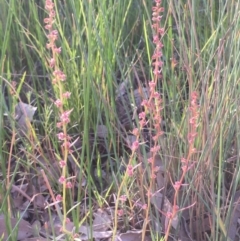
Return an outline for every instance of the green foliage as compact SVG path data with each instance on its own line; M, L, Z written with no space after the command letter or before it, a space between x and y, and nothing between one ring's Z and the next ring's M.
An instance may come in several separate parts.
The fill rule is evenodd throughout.
M185 207L196 201L196 212L204 210L209 216L212 222L211 234L208 240L224 240L234 207L233 198L239 187L240 174L239 169L240 162L239 158L240 140L239 129L240 31L240 1L208 0L194 1L174 0L164 0L162 4L165 10L162 22L165 28L163 57L164 65L162 72L163 77L158 87L163 97L164 103L163 117L165 136L161 141L162 151L161 155L173 181L178 179L181 174L180 160L186 153L187 147L189 93L196 89L199 94L200 117L196 145L195 166L185 179L188 184L186 194L179 198L179 203ZM122 139L125 134L120 132L115 103L117 85L126 79L145 75L144 80L151 80L151 57L153 49L151 23L151 1L127 0L64 0L56 1L57 19L55 25L59 32L58 46L62 48L59 63L67 77L65 90L71 92L71 98L68 103L68 108L72 109L70 134L81 134L82 143L81 150L74 161L83 171L77 178L87 180L88 205L94 207L96 199L101 208L112 192L116 192L122 177L120 173L114 173L124 159L129 158ZM57 132L56 124L57 118L53 105L54 93L49 94L52 87L47 79L49 70L48 60L49 54L46 48L46 39L43 21L46 16L44 9L44 0L0 0L0 84L5 94L0 96L0 121L0 126L5 126L4 113L14 109L14 106L6 106L13 103L10 93L11 80L21 83L22 75L27 84L22 86L17 99L29 100L38 107L38 124L34 123L45 141L55 150L57 157L60 151L56 136ZM108 137L105 143L109 151L105 156L112 183L103 193L99 192L99 187L93 177L93 165L95 161L100 182L102 178L101 159L96 146L97 136L90 137L90 132L96 132L98 125L105 125L108 130ZM7 183L8 160L10 155L9 142L13 141L6 129L0 128L0 181L3 186ZM9 194L0 184L0 212L9 208L6 200ZM80 205L70 211L75 223L79 220ZM24 139L23 144L27 151L31 154L32 147L30 139ZM77 195L77 202L81 201L85 194L83 188L79 188ZM10 183L13 184L17 171L18 164L12 170ZM51 182L56 192L62 191L55 179ZM222 218L219 212L227 205L229 205ZM156 215L156 210L151 210L152 221ZM38 137L36 134L33 144L38 145ZM74 206L74 201L70 200L69 205ZM92 210L88 218L92 219ZM32 97L26 98L28 92ZM230 163L233 156L235 161ZM29 170L26 163L25 170ZM137 186L140 190L144 186ZM94 144L90 145L92 138ZM104 190L102 182L100 187ZM140 185L137 181L134 185Z

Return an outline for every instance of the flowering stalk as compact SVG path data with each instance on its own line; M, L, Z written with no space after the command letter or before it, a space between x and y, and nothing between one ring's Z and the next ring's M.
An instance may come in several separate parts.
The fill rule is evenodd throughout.
M131 154L129 158L129 162L125 174L121 183L118 189L117 198L116 196L115 211L114 224L113 237L115 237L117 230L117 222L119 214L123 213L122 212L122 210L118 210L119 206L119 203L122 199L121 193L123 189L128 178L128 177L132 177L134 174L134 170L139 166L137 165L134 167L132 164L135 158L136 153L139 147L140 134L142 129L145 125L146 123L145 114L144 112L139 114L140 124L139 130L138 128L134 128L132 132L132 133L136 138L134 142L132 143L131 150L132 150Z
M148 222L148 219L152 192L154 192L154 185L156 177L156 172L158 172L158 168L156 168L155 162L156 156L160 150L159 139L162 134L161 125L161 120L162 100L161 96L157 90L157 82L161 79L161 75L163 63L161 59L162 55L162 51L163 45L161 39L164 33L164 28L161 28L160 22L162 17L161 14L165 9L161 6L161 0L155 0L155 6L152 7L152 22L153 38L153 42L155 45L155 49L152 57L153 75L153 79L149 83L149 88L150 96L148 100L145 100L141 103L145 110L145 115L149 114L149 121L153 135L152 137L153 145L150 150L151 154L148 160L150 167L150 182L148 188L147 194L148 200L147 207L145 210L145 214L146 218L144 224L143 230L146 230ZM145 231L143 232L142 240L144 240Z
M159 143L159 138L162 134L161 127L161 120L162 100L160 94L156 90L158 80L161 78L161 70L163 63L161 59L162 55L162 49L163 45L160 40L164 32L163 28L160 28L160 22L161 18L160 13L165 10L161 7L161 0L155 0L155 5L152 10L153 12L152 19L153 23L152 27L154 32L153 41L156 46L152 57L153 73L153 79L149 83L149 93L150 95L148 99L143 100L141 104L144 108L143 112L139 113L139 124L138 128L133 129L132 133L135 137L135 140L132 144L131 148L132 152L129 158L129 163L127 167L127 170L119 188L117 197L116 201L115 212L115 226L114 235L116 231L117 221L117 215L118 208L121 192L126 181L128 177L133 176L135 170L139 165L141 168L141 163L137 164L134 168L132 165L140 145L140 139L142 131L147 125L149 122L154 133L152 137L153 141L153 145L151 149L151 156L148 160L150 167L151 172L150 175L150 183L148 187L147 193L148 199L148 203L141 205L143 210L145 210L145 216L146 218L143 226L143 230L147 230L146 229L148 222L149 211L150 207L150 199L153 188L155 181L157 169L155 166L155 158L158 153L160 149ZM142 232L142 241L145 237L145 232Z
M55 20L55 14L56 16L53 0L45 0L45 8L48 14L48 17L44 19L45 27L48 31L47 37L48 41L47 46L46 44L47 49L51 52L51 56L49 62L49 66L52 70L53 77L52 84L55 85L59 93L59 99L55 100L55 104L59 111L59 116L60 121L57 123L57 127L61 130L57 135L58 139L62 142L61 148L62 154L62 159L59 163L62 169L62 173L60 179L59 177L59 181L63 186L63 197L61 198L57 196L59 200L62 200L63 208L63 226L62 230L66 231L67 214L66 205L66 189L72 187L71 182L68 182L66 178L67 176L67 158L70 151L70 138L67 133L67 126L70 121L70 115L73 110L65 110L64 104L71 94L69 91L64 93L63 82L66 81L66 76L61 70L58 64L58 56L61 52L61 48L56 46L56 41L58 38L58 31L54 29L53 25Z
M175 182L173 186L175 190L175 192L173 202L173 208L172 212L168 214L169 221L165 234L165 240L168 240L169 235L172 222L175 217L180 210L177 204L177 202L179 191L182 185L183 185L184 179L188 171L192 168L194 164L195 163L191 161L191 159L193 155L196 151L194 144L197 134L197 129L198 123L197 123L199 116L199 108L197 102L197 100L198 96L196 91L191 92L190 101L190 106L189 110L190 114L189 123L189 127L188 138L187 136L189 146L188 150L188 154L186 158L182 158L181 160L182 166L182 174L179 180Z

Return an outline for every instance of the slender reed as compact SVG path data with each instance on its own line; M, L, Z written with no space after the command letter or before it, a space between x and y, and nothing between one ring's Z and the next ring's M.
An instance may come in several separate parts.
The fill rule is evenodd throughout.
M189 110L190 114L189 123L189 130L187 140L188 138L188 145L189 145L187 157L181 159L182 167L181 165L182 173L180 179L173 184L175 191L173 202L173 208L171 213L168 213L169 222L168 223L165 234L165 240L168 240L169 235L172 222L180 210L178 205L177 203L178 199L179 191L184 182L184 180L188 171L193 167L195 163L191 160L193 155L196 151L195 147L194 146L195 139L197 135L197 130L199 114L197 101L198 95L196 91L191 92L190 101L190 105ZM194 205L193 203L191 207Z
M153 145L150 150L151 154L149 159L148 157L148 162L150 166L150 181L148 185L147 196L147 207L145 210L145 220L143 226L144 231L142 236L142 240L144 240L147 227L148 223L148 218L150 210L151 198L154 194L154 187L156 179L156 173L158 169L155 164L156 155L158 154L161 148L159 144L159 139L163 133L161 129L161 124L162 116L161 118L162 103L162 99L160 94L157 89L157 83L161 80L162 76L162 69L163 65L162 56L162 51L163 45L161 39L164 33L164 28L161 27L161 20L162 18L161 13L165 10L161 5L161 0L155 0L155 6L152 7L152 21L153 41L155 48L152 56L153 76L152 80L149 81L149 87L150 95L149 99L142 102L142 106L144 107L144 111L141 116L148 116L148 121L153 134L152 138L153 142Z
M62 71L59 65L58 57L61 52L61 47L56 47L56 41L58 38L58 31L54 28L55 14L56 16L53 0L46 0L45 4L45 8L48 13L48 17L44 19L45 27L48 31L47 37L48 41L46 46L49 50L51 54L49 61L48 59L49 66L52 70L52 84L56 86L56 90L57 90L59 94L59 98L55 102L56 107L58 108L59 114L59 121L56 126L61 130L57 135L58 139L62 142L61 148L62 154L62 158L59 162L59 164L62 169L62 173L60 179L59 177L59 181L63 186L63 194L62 199L58 194L58 200L62 200L63 209L63 213L62 228L63 232L68 232L66 229L67 216L66 203L66 189L72 187L72 183L67 180L67 160L71 145L70 142L70 138L67 132L67 126L70 121L70 115L73 110L66 110L64 105L71 94L70 92L64 92L63 82L66 81L66 75Z

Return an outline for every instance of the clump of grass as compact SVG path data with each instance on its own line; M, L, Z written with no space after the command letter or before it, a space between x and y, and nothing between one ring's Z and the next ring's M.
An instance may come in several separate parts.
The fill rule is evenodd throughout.
M177 227L172 225L175 220L184 220L191 239L200 240L224 240L228 238L234 239L236 232L232 231L235 206L239 187L239 84L239 1L212 0L190 1L180 0L176 2L169 0L157 1L164 9L152 7L152 1L87 1L55 1L54 25L48 26L53 19L45 20L50 31L50 49L46 51L43 21L46 14L43 10L46 1L0 1L0 36L4 43L0 47L1 85L12 80L22 83L42 80L34 69L35 64L40 58L45 73L44 78L49 74L50 78L56 80L54 87L57 99L45 99L33 84L29 94L35 94L43 122L45 136L41 136L37 127L28 137L15 140L14 131L8 139L4 128L0 130L1 185L0 192L0 210L10 219L12 214L11 209L11 185L20 177L30 182L32 178L32 166L39 165L38 155L42 155L48 164L45 171L51 166L55 156L62 168L62 186L57 179L46 172L46 184L51 178L52 202L63 200L63 228L69 216L77 228L81 219L92 226L94 213L97 208L105 209L110 207L115 210L113 223L110 229L115 235L120 230L142 229L142 240L151 233L152 240L157 240L161 236L167 240L171 236L177 236L181 227L178 221ZM136 123L130 134L118 126L119 121L115 111L115 89L127 78L131 83L133 76L149 88L149 98L142 103L143 110L135 116ZM67 156L71 156L78 171L72 188L66 189L68 177ZM97 132L99 124L107 128L107 135L101 139L107 151L103 156L97 148L98 139ZM82 143L76 148L68 149L70 135L77 136ZM107 176L107 185L100 183L101 190L96 186L95 171L100 180ZM123 160L129 160L124 175L118 168ZM134 105L133 84L128 91L130 105ZM161 202L161 197L168 205L167 213L163 206L158 206L154 200ZM0 105L1 124L3 122L3 114L7 109L6 105ZM126 149L126 138L134 136L132 144ZM72 97L67 100L63 97L64 92ZM10 109L15 110L14 101L10 102ZM67 111L72 110L70 123ZM58 31L57 35L51 36L53 29ZM58 78L68 79L63 84ZM40 176L37 171L33 177ZM163 28L159 28L159 19ZM60 119L64 117L64 126ZM1 101L6 101L2 94ZM18 86L20 92L25 92ZM23 155L19 150L25 150ZM117 77L116 72L122 73ZM45 107L39 105L44 102Z

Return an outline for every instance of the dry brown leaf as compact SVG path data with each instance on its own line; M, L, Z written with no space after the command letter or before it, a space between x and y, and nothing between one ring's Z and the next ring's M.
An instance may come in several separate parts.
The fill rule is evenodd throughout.
M79 230L78 230L80 234L80 240L90 240L91 238L91 237L95 239L97 239L108 238L112 236L113 232L111 231L106 231L100 232L96 231L92 231L92 228L88 226L83 225L81 226L80 226Z
M129 88L129 81L130 83L129 79L124 80L122 83L121 82L117 89L116 91L116 95L118 99L119 98L127 93L127 89Z
M131 148L133 144L136 140L136 136L132 135L128 134L130 135L127 135L126 140L128 147Z
M45 207L45 199L43 195L41 194L37 194L39 195L36 195L33 201L36 206L42 209L46 208Z
M126 233L122 233L120 234L115 237L115 241L131 241L142 240L142 230L137 230L133 231L127 231Z
M61 230L62 228L62 223L58 216L57 216L53 213L51 216L52 220L45 223L47 224L44 226L46 227L42 227L40 232L43 233L48 234L45 236L49 235L53 235L58 236L62 234ZM69 230L67 231L72 232L74 228L74 226L73 222L70 222L70 221L66 223L66 230ZM47 227L47 231L46 228L44 228Z
M98 125L97 128L97 137L102 138L107 138L108 134L108 130L106 126L104 125Z
M20 194L18 190L20 190L25 193L26 193L29 185L27 182L27 184L15 185L11 187L11 192L13 196L14 197L18 196Z
M21 131L26 131L28 128L28 122L31 122L33 119L34 113L36 112L37 108L25 103L21 102L19 102L15 108L15 118L18 124L19 128L21 128Z
M240 217L240 190L236 192L233 198L233 202L235 203L234 211L233 209L232 215L230 221L229 227L227 231L227 235L231 240L235 240L235 238L237 231L238 220Z
M74 176L78 177L81 176L81 180L79 179L76 180L75 185L77 187L81 186L84 187L87 185L87 181L84 175L84 173L81 168L77 160L74 156L70 155L68 155L68 161L71 165L71 167L74 172ZM79 174L80 172L81 174L81 175ZM82 183L79 183L80 182Z
M148 99L149 95L149 89L147 88L138 88L133 91L133 92L129 90L129 94L128 92L122 95L118 95L116 99L116 110L117 116L120 122L123 126L123 127L127 129L131 128L132 123L137 113L141 108L141 104L144 99Z
M169 200L165 197L164 199L163 210L166 213L172 213L173 208L172 205ZM171 224L173 228L177 229L178 224L179 222L177 214L172 220ZM168 217L166 217L165 222L165 230L166 230L170 220Z
M163 172L157 172L156 174L156 178L158 190L160 190L164 188L165 184L165 179L162 173Z
M110 227L110 226L112 223L112 219L110 215L105 211L100 209L98 209L96 213L92 214L94 215L93 228L94 231L107 231Z
M41 228L41 224L39 220L35 220L32 224L33 236L35 237L39 237L40 232Z
M20 221L16 218L12 218L10 219L12 228L13 231L17 225L19 227L15 229L18 230L17 237L18 240L22 240L27 238L31 236L33 234L31 224L24 220L20 220ZM0 224L1 222L0 229L0 237L2 237L4 235L3 241L7 240L8 236L7 229L5 222L5 219L3 215L1 215L0 218Z
M28 238L20 241L49 241L49 237L48 239L41 237L36 237L32 238Z
M61 173L61 169L60 169L58 161L56 159L46 156L38 156L36 159L39 164L41 164L41 167L38 169L39 171L40 176L42 176L40 169L41 170L44 166L44 171L47 172L45 173L54 179L58 179Z
M23 206L24 200L23 196L19 196L15 198L13 198L12 202L13 200L13 204L14 208L18 210L19 209Z
M154 167L158 167L160 173L161 172L165 172L166 170L162 160L161 156L157 154L158 155L155 155L154 163ZM152 153L149 153L147 155L149 159L152 155Z
M171 203L170 202L167 198L166 196L165 199L161 193L157 193L153 195L151 199L151 203L152 203L157 206L158 209L162 211L162 212L166 214L168 213L172 213L173 208ZM178 225L179 221L178 216L174 217L171 224L174 229L176 229ZM165 229L168 224L170 220L169 219L166 215L165 220ZM162 202L164 202L163 204L163 208L162 206Z

